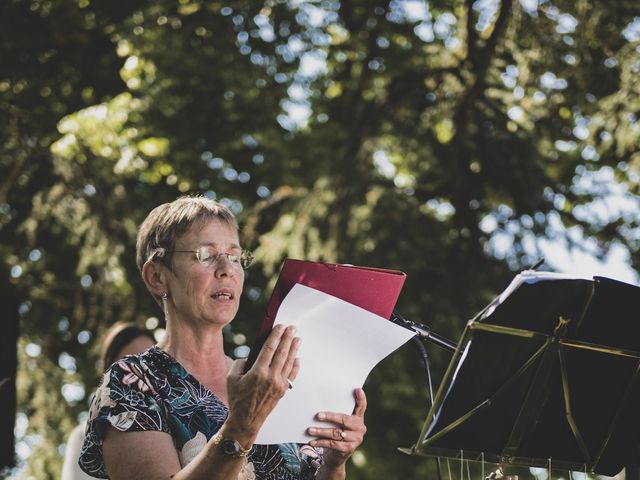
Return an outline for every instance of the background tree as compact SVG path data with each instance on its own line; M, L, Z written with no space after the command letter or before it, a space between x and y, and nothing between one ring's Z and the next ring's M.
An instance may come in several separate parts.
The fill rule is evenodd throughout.
M425 321L438 333L456 339L466 321L506 286L514 272L534 262L549 238L605 257L611 249L627 249L631 266L638 267L638 171L640 36L639 8L634 1L377 1L194 1L118 2L11 0L0 6L3 63L0 69L0 126L2 133L0 196L1 306L6 315L8 368L0 392L9 407L13 399L15 336L19 326L18 453L28 458L23 474L41 478L58 478L65 435L87 410L87 400L97 381L96 358L99 335L116 320L132 320L162 327L159 312L139 280L134 261L135 228L153 206L182 194L199 193L222 201L240 216L244 244L254 249L259 263L248 275L242 309L227 336L229 351L250 341L284 257L397 268L409 274L398 307L408 318ZM367 382L369 436L349 467L349 478L433 478L434 462L396 454L395 447L414 443L426 412L427 391L417 355L406 347L385 360ZM449 357L437 349L432 353L437 381ZM11 436L12 420L3 429Z

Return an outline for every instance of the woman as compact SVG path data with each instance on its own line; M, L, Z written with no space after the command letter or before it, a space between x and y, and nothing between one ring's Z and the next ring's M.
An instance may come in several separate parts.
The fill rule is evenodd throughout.
M299 364L296 358L299 342L292 327L275 326L253 366L244 374L244 360L233 361L224 354L222 329L236 316L243 287L244 271L252 257L240 247L236 220L228 209L206 198L183 197L154 209L141 225L137 242L137 262L147 288L162 307L166 318L166 336L157 346L140 355L117 362L106 374L91 409L87 436L80 464L85 471L101 478L124 479L283 479L345 479L345 462L364 439L366 399L362 388L355 391L356 406L352 414L319 411L317 419L327 422L326 428L310 428L308 433L316 438L307 445L253 445L263 423L297 375Z
M105 372L115 361L127 355L137 354L146 350L155 344L155 340L151 332L132 323L124 322L118 322L111 326L106 333L102 344L101 355L101 372ZM85 436L85 430L86 424L83 422L75 427L70 434L66 446L61 478L65 480L87 480L91 478L78 468L78 461Z

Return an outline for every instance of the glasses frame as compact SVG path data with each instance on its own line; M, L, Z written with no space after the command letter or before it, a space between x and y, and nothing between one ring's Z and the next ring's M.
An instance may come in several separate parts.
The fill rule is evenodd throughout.
M210 247L204 245L195 250L180 250L166 251L166 253L192 253L196 255L196 258L200 264L204 266L209 265L214 265L219 261L222 256L226 256L229 262L233 265L240 265L243 270L248 269L252 264L254 259L253 254L250 250L242 249L239 255L232 253L222 252L212 255L212 259L201 259L201 251ZM232 260L232 257L237 257L237 260Z

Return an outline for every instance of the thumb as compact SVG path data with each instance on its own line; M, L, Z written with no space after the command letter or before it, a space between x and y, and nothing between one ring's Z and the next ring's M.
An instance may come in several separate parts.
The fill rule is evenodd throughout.
M235 360L230 370L229 369L228 377L239 377L243 375L245 366L247 359L245 358L246 359L241 359Z

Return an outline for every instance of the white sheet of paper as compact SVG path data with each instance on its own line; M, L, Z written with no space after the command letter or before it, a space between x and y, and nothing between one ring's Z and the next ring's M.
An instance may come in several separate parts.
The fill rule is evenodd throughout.
M295 325L301 342L298 354L300 361L300 369L293 388L287 391L265 422L257 437L256 444L306 443L313 438L305 432L309 426L327 427L327 423L316 421L315 416L318 412L327 411L351 414L355 405L354 390L363 385L366 378L375 365L414 336L413 332L352 304L309 287L297 283L281 303L274 324Z

